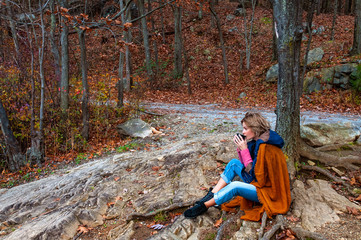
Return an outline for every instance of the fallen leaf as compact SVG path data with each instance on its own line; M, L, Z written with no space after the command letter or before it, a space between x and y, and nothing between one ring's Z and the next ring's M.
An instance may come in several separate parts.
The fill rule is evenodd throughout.
M348 212L349 213L355 215L356 215L356 216L361 214L361 212L355 208L347 206L346 207L346 208Z
M357 201L361 201L361 194L356 198L354 199Z
M356 180L353 176L353 178L351 178L350 183L351 185L355 185L356 184Z
M287 219L288 220L292 222L296 222L300 220L299 218L295 217L292 215L293 216L288 216Z
M91 228L88 228L84 226L79 226L77 229L77 231L81 231L79 232L84 233L90 232L88 231L91 230Z
M152 169L154 171L159 171L160 167L158 166L153 166Z
M222 217L216 221L214 225L214 227L218 227L217 228L221 225L223 221Z
M121 178L119 177L114 177L114 180L117 181Z
M110 202L106 204L108 205L106 206L111 207L109 206L115 205L115 202Z

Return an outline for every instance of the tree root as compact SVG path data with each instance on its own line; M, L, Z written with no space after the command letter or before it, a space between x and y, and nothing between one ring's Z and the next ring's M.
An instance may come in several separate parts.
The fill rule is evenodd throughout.
M328 240L321 234L317 233L308 231L302 228L296 227L290 227L291 230L295 233L298 238L304 240L302 239L307 239L311 238L315 240Z
M348 148L353 150L354 151L356 150L355 147L352 146L348 144L333 144L331 145L327 145L319 147L316 148L316 150L324 152L327 151L333 151L338 150L342 148Z
M264 235L261 239L262 240L267 240L271 239L276 232L280 229L283 229L285 224L285 221L283 216L281 215L277 215L276 218L277 223L267 232Z
M221 225L218 230L217 233L215 240L220 240L224 238L222 238L223 236L223 232L226 227L228 227L228 225L237 217L233 216L230 218Z
M326 169L322 169L322 168L316 166L302 165L301 164L301 169L315 171L320 173L326 176L331 179L337 183L339 183L346 187L347 191L352 195L354 196L358 196L357 194L352 191L352 187L344 181L341 179L337 177L332 175L331 172Z
M259 239L262 239L263 233L264 235L264 230L266 225L267 219L267 214L268 213L264 212L262 217L262 221L260 230L259 231Z
M126 219L127 222L134 220L138 218L147 218L155 215L161 212L170 211L174 210L175 209L186 207L193 205L195 202L195 200L191 201L183 202L179 203L175 203L167 207L148 213L144 214L135 212L130 214Z
M300 155L308 159L315 160L319 161L328 165L343 167L350 170L358 170L359 168L356 164L361 164L361 157L355 156L351 156L339 157L329 154L320 151L314 148L307 145L304 141L300 141Z
M281 215L277 215L276 219L276 223L272 228L272 229L265 233L263 237L259 239L262 240L268 240L272 238L276 232L280 229L282 230L287 228L289 229L296 235L297 239L301 239L304 240L308 238L311 238L315 240L326 240L326 239L322 234L311 232L299 227L291 227L287 225L283 216ZM263 221L262 224L263 226Z

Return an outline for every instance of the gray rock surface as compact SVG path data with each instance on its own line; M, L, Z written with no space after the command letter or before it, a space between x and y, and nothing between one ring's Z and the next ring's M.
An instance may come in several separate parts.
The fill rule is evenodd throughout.
M173 116L160 119L156 123L160 126L172 126L164 131L166 136L141 139L137 141L152 141L156 146L149 151L138 151L112 155L79 166L71 169L65 169L49 177L9 189L0 189L0 239L71 239L76 235L78 226L83 225L94 227L102 225L105 219L130 219L129 223L121 225L113 230L108 235L108 239L130 239L135 229L131 216L149 214L163 209L180 206L187 207L204 195L205 191L200 190L200 187L210 188L210 183L219 178L219 170L216 163L226 162L237 156L232 140L232 136L241 129L239 120L243 114L240 110L234 112L217 110L212 106L199 106L191 116L179 111ZM201 228L206 228L221 216L217 209L212 209L200 218L189 220L181 217L172 225L160 232L159 237L163 234L171 239L197 239ZM238 239L248 239L247 234L257 229L257 224L249 223L242 223L236 235ZM302 185L298 185L300 199L306 199L311 197ZM337 214L338 209L335 202L327 201L327 206ZM274 112L264 112L265 116L274 124ZM315 186L309 184L319 192L320 184ZM301 207L297 207L300 214L305 214ZM310 121L311 117L303 119L306 124ZM171 110L172 106L167 104L167 111ZM319 199L318 205L326 200ZM358 124L359 118L355 118L354 122ZM326 119L338 120L336 117ZM335 196L321 195L330 198ZM324 118L319 120L325 122ZM302 205L302 200L298 205Z
M335 222L341 220L337 214L341 212L347 212L346 206L358 209L361 209L359 205L352 203L346 198L338 194L326 180L307 180L307 187L301 181L297 180L294 182L293 197L294 201L293 206L293 214L301 219L301 223L302 227L310 231L313 231L327 223Z
M360 136L361 132L360 128L350 123L337 123L333 124L317 123L313 123L309 124L301 125L301 136L309 146L317 147L334 144L342 144L356 142Z
M150 136L152 133L151 126L147 123L138 118L136 119L132 119L124 123L117 126L119 134L127 136L144 138Z
M351 63L347 64L338 65L333 67L317 69L310 71L305 75L303 86L303 91L307 93L311 93L311 92L334 88L349 89L350 87L350 79L355 73L357 67L357 63Z
M317 48L310 50L308 54L307 62L307 66L309 64L311 64L315 62L321 61L323 57L324 53L325 52L321 49L323 48Z

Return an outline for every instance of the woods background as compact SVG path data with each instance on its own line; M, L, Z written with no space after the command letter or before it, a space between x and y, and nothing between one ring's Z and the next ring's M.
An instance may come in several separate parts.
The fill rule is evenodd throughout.
M114 126L140 114L140 101L161 101L183 103L219 103L226 107L260 107L275 108L277 104L277 84L264 82L266 71L277 62L277 41L274 25L274 17L278 1L191 1L164 0L154 1L112 1L100 0L78 1L61 0L17 1L1 0L0 5L0 81L1 89L0 113L2 129L0 159L0 170L3 174L11 172L22 174L29 171L49 171L61 161L74 161L87 157L93 157L127 144L130 139L120 139ZM300 63L310 48L322 46L325 50L325 60L300 70L301 78L309 70L345 62L358 62L361 49L360 28L361 0L311 1L307 0L302 3L287 3L297 9L295 5L299 5L303 12L295 12L300 30L306 38L300 40ZM360 84L349 90L331 89L305 95L296 87L294 92L299 92L299 105L301 109L360 113ZM325 30L321 33L315 33L321 26ZM278 107L279 114L289 114ZM239 97L244 92L247 97Z

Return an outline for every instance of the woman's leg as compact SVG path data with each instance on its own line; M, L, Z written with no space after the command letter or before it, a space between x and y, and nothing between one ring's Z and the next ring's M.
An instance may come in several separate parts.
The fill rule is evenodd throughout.
M226 167L224 171L221 175L221 178L228 184L233 180L236 175L236 174L241 177L242 181L243 181L241 173L244 168L244 165L237 159L232 159L226 166Z
M230 182L232 181L236 174L240 176L242 179L241 174L242 170L245 166L237 159L232 159L227 165L224 171L221 175L221 177L214 188L207 193L203 198L196 202L196 203L205 202L213 198L214 194L215 193L219 191L223 188Z
M189 209L184 212L184 216L187 218L194 218L205 213L209 207L216 205L220 205L230 200L235 196L241 196L253 201L259 202L257 195L257 191L255 186L242 182L235 181L237 182L232 182L226 186L216 193L214 193L214 197L209 200L205 202L201 202Z
M237 196L241 196L247 199L257 202L259 202L257 195L257 192L256 187L251 184L246 183L237 181L233 182L232 182L226 186L216 193L214 194L214 198L215 204L220 205L231 200L233 197ZM208 201L207 203L206 201L205 206L209 205Z
M227 184L223 178L220 178L216 185L212 190L213 193L216 193L217 192L227 185Z

